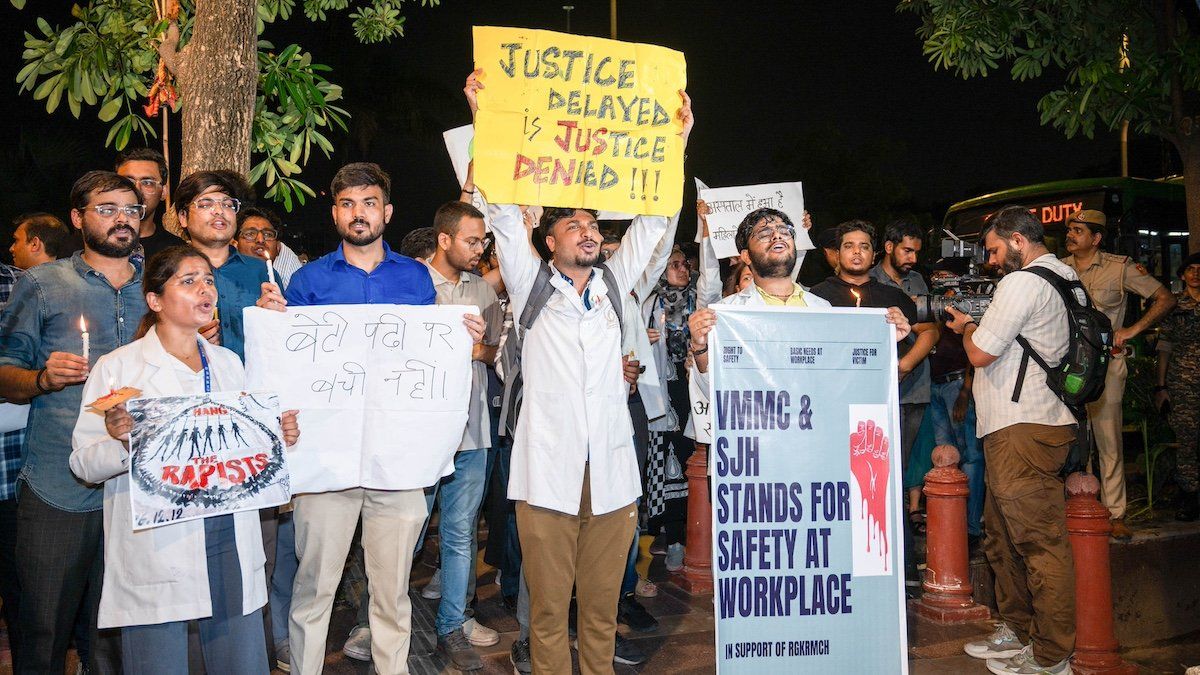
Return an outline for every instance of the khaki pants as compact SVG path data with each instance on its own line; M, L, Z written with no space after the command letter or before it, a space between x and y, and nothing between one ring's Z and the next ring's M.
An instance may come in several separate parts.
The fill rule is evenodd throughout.
M1123 518L1126 510L1126 493L1124 471L1122 428L1123 424L1122 401L1127 375L1127 365L1124 356L1111 359L1106 375L1105 389L1101 399L1087 405L1087 411L1099 454L1101 490L1101 501L1109 510L1112 518Z
M290 619L291 671L294 675L315 675L322 672L326 651L326 640L334 596L342 575L353 536L361 514L362 536L370 595L369 619L372 641L372 658L379 675L406 675L411 631L411 608L408 595L409 575L415 546L428 513L422 489L390 491L357 488L335 492L299 495L295 499L294 523L299 566L296 574Z
M572 587L576 591L578 614L577 624L580 668L583 675L613 673L617 607L623 577L636 520L636 503L599 516L591 514L590 482L589 471L585 470L579 513L572 515L517 502L516 514L524 564L524 573L530 594L531 657L534 675L560 675L573 671L568 638L568 618Z
M984 549L995 578L995 592L1000 618L1011 626L1022 642L1032 641L1035 659L1044 666L1054 665L1073 652L1075 635L1075 582L1072 553L1066 529L1064 484L1057 474L1064 462L1076 434L1074 426L1051 426L1035 424L1016 424L989 434L984 438L987 492L984 510Z

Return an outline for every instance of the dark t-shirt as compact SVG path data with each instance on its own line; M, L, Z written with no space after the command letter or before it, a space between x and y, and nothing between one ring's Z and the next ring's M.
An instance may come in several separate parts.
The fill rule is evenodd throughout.
M969 361L962 344L962 337L949 330L943 330L939 341L935 349L929 356L930 370L931 377L937 377L969 368Z
M183 245L187 244L184 240L168 231L165 227L159 224L153 234L147 237L141 237L140 242L144 252L145 259L149 258L155 254L169 247Z

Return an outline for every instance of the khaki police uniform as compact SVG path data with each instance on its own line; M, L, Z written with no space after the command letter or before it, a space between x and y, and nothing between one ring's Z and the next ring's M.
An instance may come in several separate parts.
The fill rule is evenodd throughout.
M1086 407L1099 454L1102 503L1109 509L1113 518L1123 518L1126 508L1126 495L1122 441L1122 401L1127 371L1124 352L1110 360L1103 396ZM1086 268L1081 268L1072 255L1062 260L1075 270L1095 306L1107 316L1116 330L1124 326L1127 292L1132 292L1144 299L1150 299L1163 285L1142 267L1126 256L1098 251Z

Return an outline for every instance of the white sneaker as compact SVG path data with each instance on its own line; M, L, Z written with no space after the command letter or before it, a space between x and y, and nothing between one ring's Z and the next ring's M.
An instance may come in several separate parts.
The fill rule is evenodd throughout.
M1000 675L1070 675L1072 671L1069 662L1069 657L1051 666L1042 666L1034 658L1031 645L1025 647L1014 656L1009 658L998 658L988 659L986 664L990 672Z
M343 647L342 652L348 657L360 661L371 661L371 632L369 626L364 625L354 627L349 635L347 640Z
M665 564L667 570L673 572L681 570L685 564L683 563L685 551L684 545L680 543L668 545L667 550Z
M964 652L973 657L983 659L1004 659L1014 657L1027 647L1021 643L1015 634L1004 622L996 624L996 630L984 640L969 642L964 645Z
M462 629L468 640L473 646L482 647L492 646L498 643L500 638L498 632L479 623L473 617L468 619L462 624Z
M424 599L432 600L441 599L441 572L439 567L434 573L430 580L422 590L421 595Z

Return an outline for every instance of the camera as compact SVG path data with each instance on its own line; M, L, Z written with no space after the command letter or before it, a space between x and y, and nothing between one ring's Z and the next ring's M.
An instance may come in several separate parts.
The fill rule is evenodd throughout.
M989 306L995 290L996 280L978 275L977 269L984 261L984 250L976 244L962 240L947 232L951 236L941 240L941 251L942 257L930 282L930 295L915 296L918 323L950 321L950 317L946 310L949 306L969 315L978 322Z

